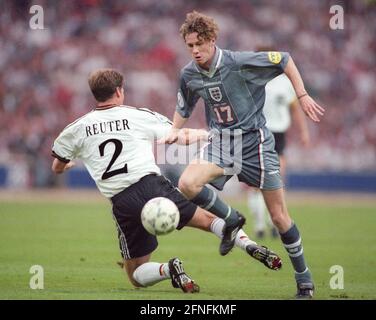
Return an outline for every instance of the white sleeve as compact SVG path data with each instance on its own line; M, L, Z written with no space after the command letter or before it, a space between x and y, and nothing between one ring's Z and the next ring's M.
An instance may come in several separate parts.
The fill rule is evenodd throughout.
M152 133L153 137L152 138L156 140L166 136L170 130L172 126L172 122L166 117L165 116L158 113L145 108L144 111L149 111L145 113L145 117L143 123L144 126L147 131Z
M53 144L52 151L52 156L64 162L68 162L73 159L77 157L78 151L79 153L80 138L78 134L77 127L73 124L67 126L60 134L56 139Z

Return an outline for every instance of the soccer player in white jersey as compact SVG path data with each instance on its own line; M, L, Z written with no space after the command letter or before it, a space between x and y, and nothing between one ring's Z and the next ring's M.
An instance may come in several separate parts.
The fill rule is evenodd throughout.
M56 173L62 173L73 166L72 159L81 159L92 177L101 193L111 201L117 228L124 268L132 284L137 287L146 287L166 279L171 279L173 286L187 292L198 292L199 287L184 271L181 261L177 258L170 259L168 263L150 262L151 254L157 247L157 238L149 233L143 228L140 217L142 208L148 200L157 197L165 197L175 202L180 212L180 219L177 229L189 226L212 232L221 238L225 222L187 200L170 182L160 175L160 170L156 164L152 148L154 140L164 137L171 128L171 123L167 118L146 108L137 108L124 105L124 80L120 73L111 69L100 69L89 76L89 86L97 102L96 108L66 127L55 140L51 153L55 157L51 169ZM242 229L236 234L236 245L270 269L277 270L281 268L281 261L276 254L250 240ZM178 142L185 144L208 138L206 130L193 130L188 129L181 131Z
M286 159L284 153L286 145L286 136L287 132L290 127L292 122L296 124L299 128L301 141L304 146L308 148L310 137L306 119L299 105L299 102L290 81L283 73L266 84L265 91L264 113L266 120L266 126L273 134L275 142L275 149L279 157L281 176L284 180L286 172ZM266 235L267 224L270 228L271 236L275 238L278 237L278 232L272 223L269 215L267 215L267 209L261 191L252 187L248 195L248 205L254 216L254 226L257 239L261 239ZM271 48L258 48L258 51L275 51Z

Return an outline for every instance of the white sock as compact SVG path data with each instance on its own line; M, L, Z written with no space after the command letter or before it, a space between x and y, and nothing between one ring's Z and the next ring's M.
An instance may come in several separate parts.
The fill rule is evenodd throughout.
M242 228L241 230L239 230L236 236L235 245L243 250L246 250L247 245L256 245L257 243L249 239L249 238ZM223 235L222 231L225 224L224 220L219 218L215 218L212 222L210 228L211 231L221 239Z
M133 273L133 277L138 283L144 287L151 286L163 280L170 278L170 274L169 270L168 263L162 263L164 264L153 262L148 262L139 266Z
M249 244L250 245L254 246L258 244L257 243L249 238L247 234L245 233L243 229L240 229L237 234L235 242L235 245L243 250L246 250L246 248Z
M261 191L257 190L253 190L249 192L248 201L248 205L252 212L254 216L255 221L255 230L256 232L260 231L264 231L266 227L265 216L266 210L266 206Z

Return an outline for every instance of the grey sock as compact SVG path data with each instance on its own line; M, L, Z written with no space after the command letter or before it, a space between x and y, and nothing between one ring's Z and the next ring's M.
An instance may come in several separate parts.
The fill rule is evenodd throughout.
M308 283L312 282L312 276L308 268L304 271L305 272L299 273L295 272L295 278L297 283Z
M238 216L236 211L221 200L214 191L204 186L200 192L195 198L191 199L192 202L204 209L214 214L218 217L224 219L227 225L232 225L236 224L238 220Z
M292 224L291 228L286 232L281 235L281 239L289 255L290 259L295 271L295 278L298 283L305 282L312 282L311 274L305 262L303 251L303 246L302 246L300 234L295 224Z

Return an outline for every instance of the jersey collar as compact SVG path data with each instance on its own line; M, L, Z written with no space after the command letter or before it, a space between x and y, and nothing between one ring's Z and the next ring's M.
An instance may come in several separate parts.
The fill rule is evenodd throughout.
M98 107L97 105L94 110L98 111L105 110L115 107L116 107L120 106L116 104L107 104L109 105L105 105Z
M202 68L195 62L194 62L196 67L199 72L210 78L212 78L217 70L221 62L222 58L222 51L219 47L215 46L216 49L213 61L212 62L208 71Z

